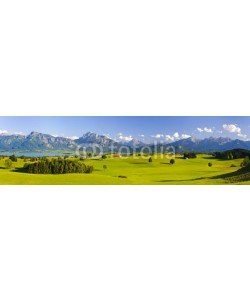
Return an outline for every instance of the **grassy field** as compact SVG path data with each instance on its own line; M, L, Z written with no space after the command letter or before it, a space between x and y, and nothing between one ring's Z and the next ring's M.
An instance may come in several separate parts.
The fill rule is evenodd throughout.
M179 157L176 157L174 166L170 164L168 158L153 157L153 162L149 164L148 159L138 158L108 158L104 160L95 158L85 160L84 163L95 166L92 174L70 174L54 175L32 174L22 173L17 170L24 166L24 161L20 158L13 165L11 169L6 169L4 165L4 159L0 159L0 184L5 185L13 184L20 185L26 184L27 185L85 185L107 185L111 184L116 185L122 185L126 184L135 185L154 185L183 184L187 185L202 184L233 184L222 178L213 178L213 177L237 171L240 167L242 159L234 160L219 160L215 159L211 156L205 155L198 155L198 158L186 160ZM250 181L244 181L236 184L250 184ZM210 161L212 163L212 167L207 166ZM107 170L103 169L103 165L107 165ZM128 178L119 178L119 176L125 176ZM236 167L230 167L233 163Z

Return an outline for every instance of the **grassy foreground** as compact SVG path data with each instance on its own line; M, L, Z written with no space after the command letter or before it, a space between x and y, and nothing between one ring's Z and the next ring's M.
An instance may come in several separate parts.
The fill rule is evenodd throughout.
M24 164L23 159L18 159L13 165L11 169L6 169L4 165L4 160L0 159L0 184L3 185L68 185L141 185L158 185L179 184L192 185L197 184L201 185L216 184L250 184L250 181L232 183L224 178L213 178L218 176L237 171L240 167L242 159L232 160L221 160L215 159L211 156L207 155L198 155L197 158L186 160L176 156L174 165L169 164L169 159L157 157L153 157L153 162L149 164L148 159L138 158L108 158L104 160L100 159L87 159L84 163L95 166L92 174L67 174L57 175L29 174L18 171L18 168L22 168ZM212 163L212 167L207 166L210 161ZM103 169L103 165L107 165L107 169ZM128 178L119 178L119 176L126 177ZM231 167L232 163L236 167Z

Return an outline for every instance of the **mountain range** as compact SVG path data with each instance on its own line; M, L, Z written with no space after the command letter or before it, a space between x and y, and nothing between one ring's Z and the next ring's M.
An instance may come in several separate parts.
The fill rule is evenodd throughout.
M144 145L153 149L161 147L165 149L168 147L174 147L176 152L194 151L197 152L210 152L230 150L238 148L250 150L250 141L243 141L238 139L222 138L224 137L214 138L212 137L204 139L196 139L191 137L189 138L183 139L170 143L158 143L157 146L152 144L148 144L136 139L132 139L129 141L121 141L117 142L106 136L90 132L85 133L82 137L74 140L69 138L61 137L55 137L51 135L37 132L32 132L26 136L17 134L9 135L0 135L0 151L21 151L66 150L70 150L72 151L80 147L84 147L86 148L95 145L102 147L104 152L109 152L112 146L117 150L122 147L126 146L132 149L140 150Z

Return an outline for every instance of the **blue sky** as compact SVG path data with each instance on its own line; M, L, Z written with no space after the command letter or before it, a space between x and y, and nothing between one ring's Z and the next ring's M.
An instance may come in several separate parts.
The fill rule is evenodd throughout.
M167 140L171 141L190 136L200 138L204 138L212 136L217 137L219 136L244 139L250 139L250 117L236 117L232 116L228 117L204 117L200 116L194 117L173 116L169 117L131 116L126 117L122 116L94 117L28 117L0 117L0 134L8 134L19 133L28 134L32 131L36 131L49 134L68 137L78 137L89 131L101 134L109 135L111 138L128 140L134 137L146 141L154 139Z

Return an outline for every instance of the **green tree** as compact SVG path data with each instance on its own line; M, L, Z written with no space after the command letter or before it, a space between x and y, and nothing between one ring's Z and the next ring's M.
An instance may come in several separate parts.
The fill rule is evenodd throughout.
M6 169L10 169L12 166L12 160L8 159L6 159L4 163L6 168Z
M248 156L246 156L243 160L242 164L241 165L242 167L247 166L250 161Z
M15 155L12 155L8 158L13 162L17 162L17 159Z
M175 160L174 159L170 159L170 164L172 164L172 166L175 162Z
M106 159L107 157L107 155L103 154L102 157L102 159Z
M153 161L151 156L148 161L148 162L152 163Z

